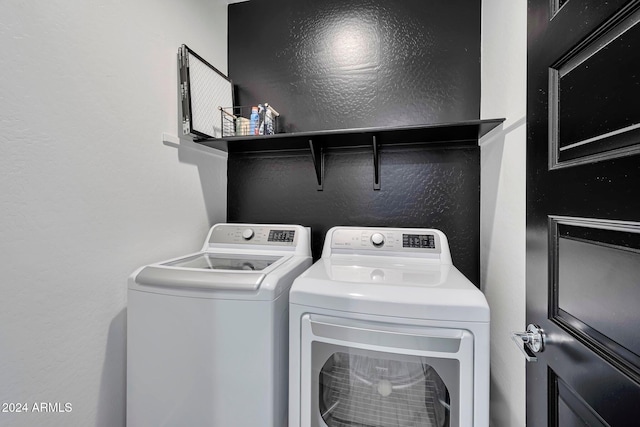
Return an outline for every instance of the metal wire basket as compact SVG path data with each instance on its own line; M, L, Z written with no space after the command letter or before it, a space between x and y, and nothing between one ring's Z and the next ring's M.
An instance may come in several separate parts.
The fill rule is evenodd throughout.
M257 106L246 106L218 107L220 111L222 128L222 137L248 136L269 135L279 133L279 128L278 124L280 115L268 102Z

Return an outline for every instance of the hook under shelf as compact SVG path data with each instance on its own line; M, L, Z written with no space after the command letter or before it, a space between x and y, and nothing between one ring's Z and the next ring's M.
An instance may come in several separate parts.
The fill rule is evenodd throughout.
M312 159L316 174L317 186L318 191L323 191L324 167L324 149L320 143L314 143L312 139L309 139L309 145L311 152Z
M380 182L380 163L379 148L377 140L375 134L372 137L373 159L374 173L374 177L373 190L380 190L381 187Z

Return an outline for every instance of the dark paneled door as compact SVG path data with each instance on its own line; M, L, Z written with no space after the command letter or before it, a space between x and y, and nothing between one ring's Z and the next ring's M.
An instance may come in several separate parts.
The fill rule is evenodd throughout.
M640 1L567 0L563 1L529 0L528 18L527 193L527 321L543 330L544 348L536 354L538 361L527 363L527 426L628 426L640 423ZM532 333L521 340L535 339L537 334Z

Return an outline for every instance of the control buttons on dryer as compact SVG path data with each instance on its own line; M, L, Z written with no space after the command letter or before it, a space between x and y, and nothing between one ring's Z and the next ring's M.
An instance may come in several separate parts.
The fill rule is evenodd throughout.
M385 239L383 234L379 233L373 233L370 240L372 244L376 247L380 247L384 245Z
M243 239L248 240L249 240L254 237L254 233L253 229L249 228L247 228L242 233L242 235Z

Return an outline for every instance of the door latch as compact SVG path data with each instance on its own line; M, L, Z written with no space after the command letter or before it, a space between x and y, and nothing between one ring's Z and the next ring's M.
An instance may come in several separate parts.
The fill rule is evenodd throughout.
M545 337L544 332L538 325L528 324L526 332L512 332L511 337L517 346L523 353L528 363L529 362L536 362L537 358L534 354L544 351L544 343Z

